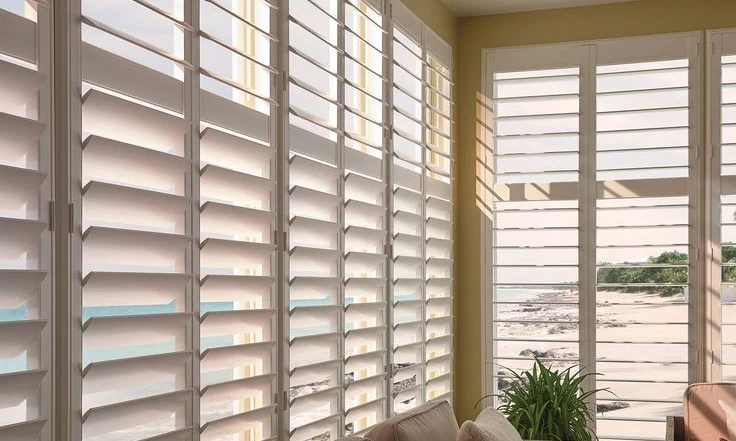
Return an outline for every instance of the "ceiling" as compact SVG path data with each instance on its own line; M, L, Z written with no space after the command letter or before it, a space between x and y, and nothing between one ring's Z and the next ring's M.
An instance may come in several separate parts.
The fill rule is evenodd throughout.
M635 0L440 0L444 3L458 16L469 16L495 14L548 9L554 9L570 7L626 2Z

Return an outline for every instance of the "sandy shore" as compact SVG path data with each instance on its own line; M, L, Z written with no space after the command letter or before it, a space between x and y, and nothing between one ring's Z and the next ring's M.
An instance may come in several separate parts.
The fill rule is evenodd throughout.
M665 416L681 414L681 398L687 384L687 369L688 307L683 296L663 297L655 293L627 293L612 291L598 292L596 308L597 318L596 371L602 375L597 378L599 388L610 388L612 393L599 393L598 433L601 438L641 437L652 438L665 438ZM546 359L554 366L561 368L579 364L577 293L569 290L539 293L522 304L497 304L497 320L526 321L531 323L498 323L496 330L496 350L499 364L517 370L527 368L531 363L517 358L536 356ZM498 386L503 386L506 380L501 378ZM498 369L501 375L505 374L503 367Z

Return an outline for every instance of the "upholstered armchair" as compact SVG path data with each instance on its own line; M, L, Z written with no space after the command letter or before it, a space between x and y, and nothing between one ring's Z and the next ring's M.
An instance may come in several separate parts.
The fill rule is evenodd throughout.
M684 395L683 402L683 417L668 417L666 439L668 441L718 441L719 439L736 441L736 383L702 383L689 386Z

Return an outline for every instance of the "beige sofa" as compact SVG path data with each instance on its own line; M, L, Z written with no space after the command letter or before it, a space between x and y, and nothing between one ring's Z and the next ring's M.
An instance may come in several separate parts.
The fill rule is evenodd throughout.
M439 401L425 404L407 412L389 419L373 427L365 434L365 438L357 437L343 439L343 441L462 441L481 440L512 441L522 441L517 431L506 419L501 413L492 408L487 408L481 412L475 421L467 421L459 427L450 404L446 401Z
M371 441L456 441L459 427L450 404L446 401L438 401L421 405L410 411L393 417L379 424L368 431L364 438L359 437L345 438L342 441L354 441L367 439Z

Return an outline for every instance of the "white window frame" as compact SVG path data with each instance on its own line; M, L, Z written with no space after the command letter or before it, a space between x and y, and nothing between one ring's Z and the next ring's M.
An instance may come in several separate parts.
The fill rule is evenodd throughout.
M561 67L560 58L574 60L574 56L566 56L567 51L579 51L580 57L580 173L578 182L580 215L579 222L579 270L580 278L579 331L580 365L595 366L596 336L596 266L589 257L596 249L595 217L596 207L595 147L596 143L596 113L595 72L598 62L597 49L608 47L603 64L631 63L660 59L670 56L690 59L689 80L689 127L689 199L690 247L689 256L690 292L705 293L704 271L707 265L703 243L707 223L703 223L706 180L704 173L705 153L703 122L705 81L703 52L704 32L691 32L554 44L485 49L481 53L482 96L488 101L480 104L481 135L479 160L493 164L491 127L493 127L491 98L493 94L493 71L492 58L494 54L504 54L514 68L530 70ZM482 185L476 196L480 208L481 240L481 317L483 331L481 338L483 397L494 393L493 285L493 269L492 265L493 239L492 221L488 213L492 212L493 196L492 184ZM689 383L718 377L706 375L706 361L702 354L709 349L705 345L704 295L689 297ZM491 167L484 168L481 163L482 181L493 183ZM584 388L595 389L595 378L590 378ZM486 399L486 405L493 405L492 399ZM690 47L683 47L682 41L689 42ZM715 270L716 278L720 277L720 272Z
M705 34L705 78L707 83L704 109L705 115L705 146L706 150L704 171L706 187L704 222L707 227L704 232L706 244L713 244L706 247L704 259L704 283L707 287L702 314L704 322L711 324L703 330L703 348L705 368L704 377L707 381L722 381L722 345L721 260L721 160L722 156L721 147L721 85L722 73L721 55L736 53L736 27L727 29L707 30Z

